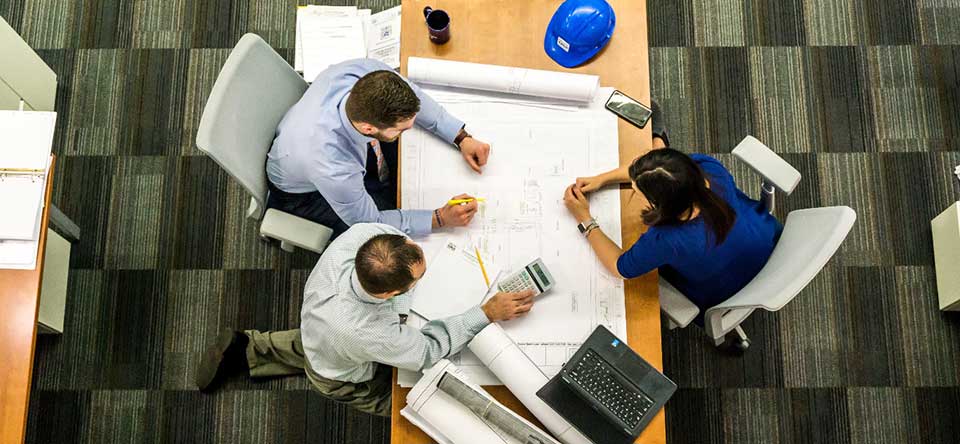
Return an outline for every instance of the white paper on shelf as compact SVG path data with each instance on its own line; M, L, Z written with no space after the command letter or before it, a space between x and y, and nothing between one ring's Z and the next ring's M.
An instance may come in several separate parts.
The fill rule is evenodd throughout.
M412 299L411 310L428 320L439 319L460 314L481 303L491 288L487 286L484 276L472 246L454 241L445 242L444 247L431 258L427 258L427 269L417 285ZM500 271L490 260L484 259L484 265L488 277L496 279Z
M472 340L468 347L489 370L493 372L523 405L558 439L566 444L590 444L590 440L585 437L537 396L536 392L548 382L548 377L521 350L498 324L494 323L487 326Z
M574 106L559 106L557 99L441 87L427 83L422 89L452 114L469 123L472 135L491 144L491 155L482 175L474 174L456 151L449 150L443 141L416 126L402 136L402 208L433 208L453 195L464 193L487 198L470 225L440 238L431 235L417 240L424 249L452 239L478 246L482 256L506 271L517 270L539 256L558 282L552 290L537 298L530 314L500 325L548 378L556 374L598 324L603 325L619 337L626 337L626 314L622 280L609 274L598 260L562 202L563 190L578 177L612 169L619 165L617 117L603 108L604 100L613 88L601 88L590 103ZM590 194L591 212L614 242L620 243L620 198L618 189L606 189ZM450 358L477 383L494 386L502 382L467 350ZM412 383L418 375L401 373L401 383Z
M19 269L32 270L36 268L36 264L39 248L39 236L42 224L38 223L35 228L31 240L0 240L0 269Z
M54 134L56 118L56 112L18 111L0 110L0 170L7 169L23 169L44 170L49 162Z
M46 175L49 167L56 121L56 112L14 111L0 111L0 212L4 213L0 220L0 240L32 240L42 212Z
M0 240L30 240L34 239L35 228L40 222L43 206L46 183L45 177L40 177L32 176L16 176L0 177L0 210L4 215L0 220Z
M408 79L419 84L427 84L466 89L498 92L539 97L546 97L584 103L592 101L599 87L599 77L594 75L579 74L494 65L414 57L409 57L408 62Z

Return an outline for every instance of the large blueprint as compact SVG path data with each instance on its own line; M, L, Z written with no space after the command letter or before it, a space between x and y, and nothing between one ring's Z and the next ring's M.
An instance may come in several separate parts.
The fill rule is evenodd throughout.
M473 172L456 150L418 126L404 134L402 144L402 208L438 208L453 195L464 193L487 198L470 226L416 240L428 251L439 251L438 244L455 238L460 244L475 245L484 257L505 273L516 270L540 256L557 281L554 289L538 298L532 311L526 317L502 323L504 330L547 376L553 376L599 323L624 339L626 335L623 283L604 270L562 203L564 189L579 176L615 168L619 164L617 118L602 107L611 90L601 87L585 102L430 85L429 79L417 78L424 90L454 115L467 123L469 131L478 139L492 144L491 156L481 176ZM610 188L590 195L591 212L614 242L620 243L620 212L619 191ZM478 384L496 384L500 382L467 350L452 360ZM408 374L400 379L406 386L415 376ZM439 296L416 294L414 298Z

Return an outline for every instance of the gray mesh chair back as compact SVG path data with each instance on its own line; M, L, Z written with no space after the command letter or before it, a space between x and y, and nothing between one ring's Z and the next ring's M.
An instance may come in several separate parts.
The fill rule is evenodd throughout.
M197 147L211 157L235 179L239 182L252 197L247 215L258 219L262 217L267 191L267 180L265 172L266 156L272 144L278 124L285 114L301 97L307 89L307 84L263 39L254 34L246 34L240 40L226 61L215 83L203 112L196 141Z

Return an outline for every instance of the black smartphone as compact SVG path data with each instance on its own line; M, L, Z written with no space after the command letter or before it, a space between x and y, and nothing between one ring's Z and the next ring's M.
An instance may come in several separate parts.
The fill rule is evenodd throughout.
M647 123L652 114L652 110L647 106L624 94L618 90L615 90L605 104L606 108L620 117L639 128L643 128Z

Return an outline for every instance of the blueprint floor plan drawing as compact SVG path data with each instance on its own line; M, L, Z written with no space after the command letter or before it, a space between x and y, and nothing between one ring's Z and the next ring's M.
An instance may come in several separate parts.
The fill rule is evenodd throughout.
M465 193L486 199L470 226L418 239L426 251L439 250L436 244L455 238L458 243L477 246L483 256L506 274L540 257L558 282L552 290L538 297L531 313L521 318L500 324L513 340L549 377L556 373L597 325L604 325L620 337L626 337L623 282L609 274L600 264L563 204L563 191L578 177L616 168L619 162L617 118L602 107L611 89L601 87L590 102L580 104L549 99L422 85L423 89L451 113L467 123L467 128L476 138L491 144L490 158L481 175L468 168L459 152L429 133L417 127L403 134L401 156L402 208L437 208L454 195ZM615 242L620 243L620 198L618 189L606 189L590 195L591 212ZM476 382L486 385L499 383L475 357L466 352L452 360ZM409 373L400 379L405 386L414 381Z

